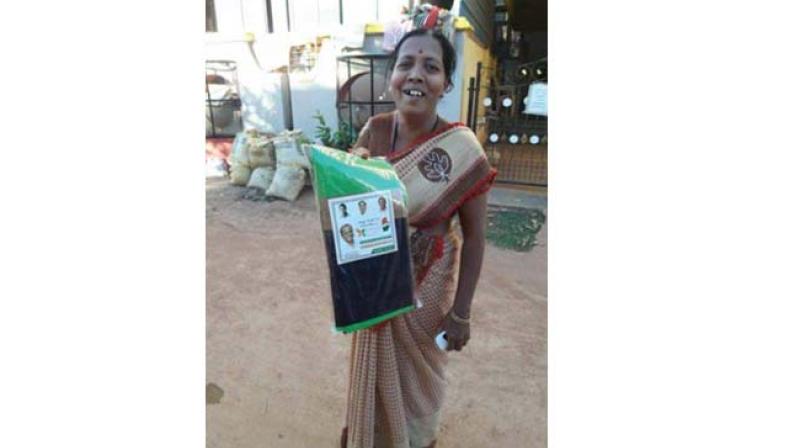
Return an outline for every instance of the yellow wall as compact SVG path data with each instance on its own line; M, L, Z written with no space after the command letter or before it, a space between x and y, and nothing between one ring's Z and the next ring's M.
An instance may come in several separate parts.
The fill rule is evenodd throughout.
M469 77L476 77L476 66L478 62L482 62L481 79L481 86L488 86L490 76L494 71L495 61L489 49L482 46L477 40L471 30L464 30L464 50L462 55L463 61L463 84L462 101L461 108L460 121L465 124L467 123L469 100ZM482 102L487 93L487 88L482 88L479 95L475 98L478 103L478 110L476 114L478 118L485 116L484 109ZM486 137L486 125L478 121L476 131L479 141L483 142Z

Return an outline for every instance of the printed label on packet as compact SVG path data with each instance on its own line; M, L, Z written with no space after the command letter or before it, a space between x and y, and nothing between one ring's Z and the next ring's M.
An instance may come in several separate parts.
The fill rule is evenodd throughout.
M334 243L338 265L383 255L397 251L398 245L393 212L392 196L390 190L383 190L368 193L335 198L328 201Z

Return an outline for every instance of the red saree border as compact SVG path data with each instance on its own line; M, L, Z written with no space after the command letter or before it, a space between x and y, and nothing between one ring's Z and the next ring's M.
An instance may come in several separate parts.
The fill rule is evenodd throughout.
M420 223L414 226L420 229L426 229L437 225L446 220L451 218L458 209L465 203L473 198L485 193L490 189L497 175L497 170L494 168L490 168L489 173L476 183L461 196L458 200L435 219Z
M444 235L434 235L434 244L431 256L431 258L426 265L422 267L415 279L417 286L421 285L431 268L444 254Z

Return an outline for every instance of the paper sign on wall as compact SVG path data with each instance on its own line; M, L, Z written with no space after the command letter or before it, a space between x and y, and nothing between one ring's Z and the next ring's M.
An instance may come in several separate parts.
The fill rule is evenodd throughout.
M529 89L526 103L526 107L524 111L525 114L547 116L547 83L535 82L529 86Z

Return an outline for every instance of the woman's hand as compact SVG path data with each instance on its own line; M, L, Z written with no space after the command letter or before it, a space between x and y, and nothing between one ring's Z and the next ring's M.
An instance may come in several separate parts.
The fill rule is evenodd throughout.
M367 148L363 147L355 147L357 148L352 148L350 151L351 154L355 155L364 159L368 159L370 156L370 152Z
M485 241L486 215L487 201L486 194L481 194L462 205L459 209L459 216L463 238L457 290L451 310L445 318L441 326L447 332L448 342L448 350L454 349L458 351L466 345L470 337L469 318L472 299L480 272L482 263Z
M451 315L452 311L446 315L437 333L445 330L448 344L447 347L447 351L455 350L460 351L465 346L466 346L470 338L470 327L469 323L456 322Z

